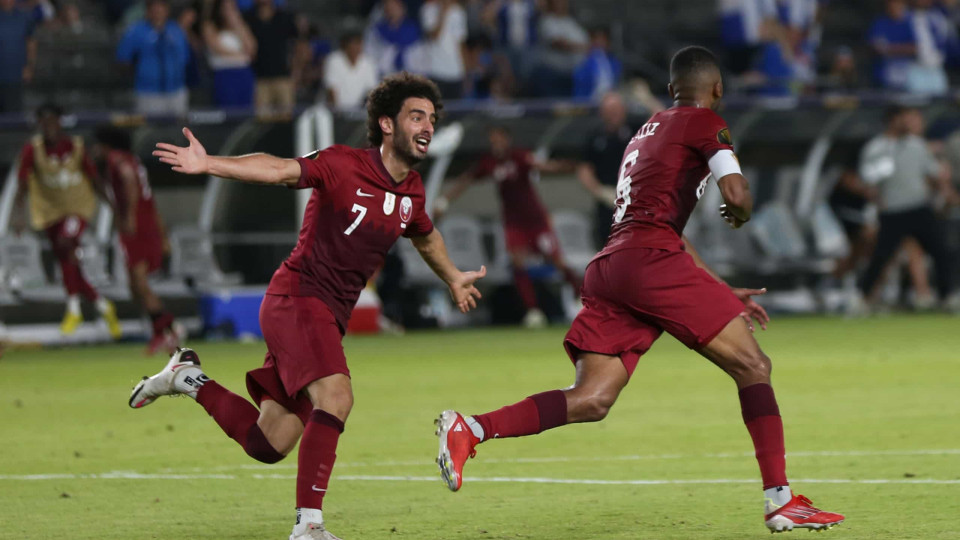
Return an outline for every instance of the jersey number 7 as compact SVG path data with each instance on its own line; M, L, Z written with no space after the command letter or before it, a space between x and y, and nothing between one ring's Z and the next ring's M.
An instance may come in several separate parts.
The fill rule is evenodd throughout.
M344 234L349 235L357 228L364 218L367 212L367 208L358 204L354 204L352 208L352 212L359 214L353 223L345 230Z

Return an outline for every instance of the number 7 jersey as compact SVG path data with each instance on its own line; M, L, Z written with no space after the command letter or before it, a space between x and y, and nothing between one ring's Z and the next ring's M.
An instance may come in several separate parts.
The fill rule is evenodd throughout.
M382 161L379 148L359 149L336 145L305 158L298 158L302 173L295 189L313 188L305 213L296 247L275 273L266 294L318 297L331 309L342 333L360 293L372 275L382 264L387 252L401 235L406 237L425 236L433 231L433 225L426 213L424 190L419 173L411 170L405 180L397 184L387 171Z
M683 250L682 232L706 185L710 175L708 160L721 149L733 150L729 131L723 119L712 109L682 106L669 109L653 115L628 143L621 166L617 187L617 206L610 235L598 258L623 249L638 248L653 248L675 251Z

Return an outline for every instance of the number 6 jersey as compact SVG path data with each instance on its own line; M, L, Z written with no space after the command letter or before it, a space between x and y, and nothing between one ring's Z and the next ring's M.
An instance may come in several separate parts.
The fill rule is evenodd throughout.
M433 231L433 225L425 211L425 194L419 173L411 170L403 182L396 183L385 168L378 148L358 149L337 145L303 158L298 158L302 173L295 189L313 188L304 216L296 247L275 273L266 294L318 297L331 309L343 333L360 293L372 275L382 264L387 252L401 235L407 237L424 236Z
M654 248L673 251L683 250L682 231L705 187L710 173L707 161L718 151L733 148L729 132L723 119L712 109L683 106L672 108L653 115L628 143L620 169L617 191L617 207L610 236L598 258L623 249L638 248Z

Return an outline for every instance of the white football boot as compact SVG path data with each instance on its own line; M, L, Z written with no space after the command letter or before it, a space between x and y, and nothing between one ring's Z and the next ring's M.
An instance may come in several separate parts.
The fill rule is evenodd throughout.
M293 533L292 532L288 540L342 540L326 530L323 523L318 524L314 524L306 524L306 527L298 534L297 534L299 526L295 526Z
M196 352L187 348L180 348L173 354L163 370L151 377L144 377L133 390L128 403L131 408L141 408L152 403L159 397L169 395L178 395L187 394L195 398L200 386L209 379L203 373L200 367L200 361Z

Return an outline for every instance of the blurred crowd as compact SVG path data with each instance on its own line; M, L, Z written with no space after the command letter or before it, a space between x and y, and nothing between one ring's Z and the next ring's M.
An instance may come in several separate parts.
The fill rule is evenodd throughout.
M625 83L623 31L614 44L610 31L626 26L625 21L606 21L600 26L587 26L573 13L569 0L350 0L364 19L345 19L325 28L293 8L305 4L282 0L102 0L100 4L116 36L115 61L128 69L133 81L136 110L147 113L178 114L193 104L256 109L260 112L288 112L298 103L325 101L339 109L360 106L368 89L382 76L402 69L424 74L436 81L448 99L509 100L518 97L558 97L594 100ZM824 14L841 3L824 0L716 0L719 49L732 76L728 86L735 91L774 96L879 88L938 96L949 91L948 69L960 63L957 25L960 20L960 0L876 0L875 19L857 41L821 50ZM0 0L0 112L22 109L23 90L31 81L38 60L34 30L40 26L72 34L88 32L80 5L71 0ZM859 54L869 44L870 58Z
M820 51L823 36L822 25L824 14L832 6L828 0L719 0L722 39L727 67L739 77L740 87L761 95L786 96L815 92L852 91L871 87L922 95L943 95L949 91L948 68L960 67L960 39L957 32L960 19L960 0L879 0L875 3L883 10L869 25L867 32L859 41L838 45L827 51ZM855 50L862 42L869 45L871 67L869 80L864 80Z

